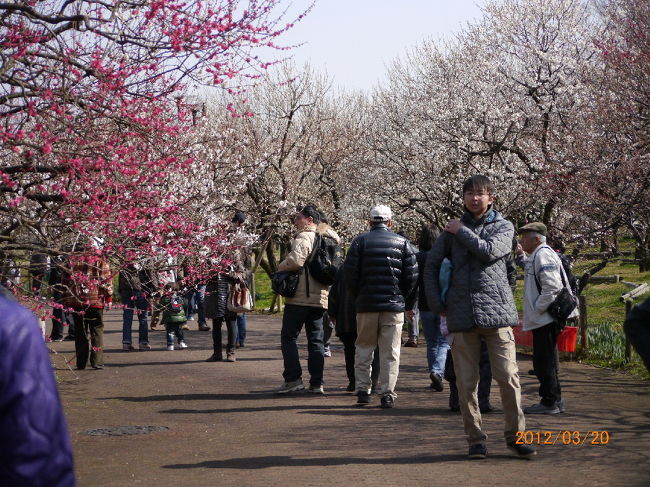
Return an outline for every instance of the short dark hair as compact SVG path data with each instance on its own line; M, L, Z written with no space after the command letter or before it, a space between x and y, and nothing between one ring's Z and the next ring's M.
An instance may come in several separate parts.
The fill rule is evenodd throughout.
M321 214L319 210L313 205L306 205L298 211L305 217L311 217L314 223L321 223Z
M241 211L237 211L234 215L231 221L233 223L240 224L240 225L244 223L245 222L247 217L245 213Z
M462 193L464 194L469 191L482 191L484 190L490 194L493 194L494 188L490 179L486 176L478 174L470 177L463 183Z
M431 249L435 240L439 237L440 233L439 229L432 224L424 224L421 228L419 232L418 239L418 249L423 251L427 251Z

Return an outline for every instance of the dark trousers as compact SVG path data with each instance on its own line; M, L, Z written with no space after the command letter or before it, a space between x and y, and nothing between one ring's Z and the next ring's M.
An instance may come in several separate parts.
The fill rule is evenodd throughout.
M90 308L76 309L73 311L72 316L75 326L75 341L76 363L78 369L84 369L90 356L90 364L92 367L99 366L103 366L103 333L104 329L103 318L103 308Z
M346 370L346 374L350 383L355 386L355 356L356 348L355 344L357 337L357 333L345 333L338 336L344 346L344 354ZM379 352L377 347L374 353L373 360L371 366L371 378L372 388L376 387L379 375Z
M479 364L479 381L477 394L479 403L479 408L483 410L490 408L490 397L492 377L488 351L486 343L482 340L481 343L481 350ZM446 359L444 377L449 383L450 391L449 405L451 409L456 409L460 408L458 391L456 383L456 377L453 362L452 354L448 353Z
M227 315L226 317L214 318L212 321L213 326L212 327L213 349L214 354L220 357L223 355L222 336L222 325L225 320L227 331L227 339L226 352L230 353L234 351L237 334L237 315Z
M323 326L324 309L310 306L286 305L284 311L281 334L281 345L284 362L284 369L283 376L286 382L292 382L302 378L302 369L300 363L297 343L297 339L303 326L305 326L308 345L308 368L310 375L310 385L318 386L323 384L324 357Z
M558 325L554 322L533 330L533 366L536 375L540 383L539 392L541 399L541 403L547 406L552 406L561 399L561 389L559 379L559 359L557 347L557 338L559 331Z
M52 321L52 330L50 335L52 339L59 339L64 337L64 326L68 325L68 334L70 337L74 337L74 322L71 313L65 311L60 307L54 307L52 313L53 314ZM62 293L60 292L54 291L52 297L54 302L62 306Z
M167 346L170 346L174 344L174 335L177 339L178 343L184 341L184 333L182 327L185 323L177 322L173 323L164 323L165 328L166 332Z
M245 341L246 337L246 313L242 313L237 316L237 342L240 346L244 346Z

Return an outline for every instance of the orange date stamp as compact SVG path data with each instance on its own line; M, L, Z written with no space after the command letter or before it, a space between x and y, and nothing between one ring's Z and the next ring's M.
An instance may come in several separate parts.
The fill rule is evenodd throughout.
M516 444L525 445L553 445L576 446L602 446L606 445L610 442L611 436L609 432L605 430L584 431L570 430L549 431L541 430L535 431L527 430L517 432L516 437Z

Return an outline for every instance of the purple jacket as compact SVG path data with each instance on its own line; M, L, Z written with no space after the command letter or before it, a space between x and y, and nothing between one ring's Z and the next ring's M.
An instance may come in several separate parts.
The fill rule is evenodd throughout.
M71 444L47 350L34 315L28 310L4 294L0 288L0 453L0 485L38 487L75 486Z

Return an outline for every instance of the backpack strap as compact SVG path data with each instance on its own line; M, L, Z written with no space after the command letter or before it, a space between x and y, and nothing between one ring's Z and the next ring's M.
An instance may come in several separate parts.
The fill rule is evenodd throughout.
M535 281L536 286L539 294L541 294L541 285L535 271L535 263L537 255L535 255L532 264L533 274ZM563 287L568 288L572 295L573 294L565 279L563 266L561 260L559 265L561 278ZM542 246L549 249L555 253L555 251L550 247L546 245Z

